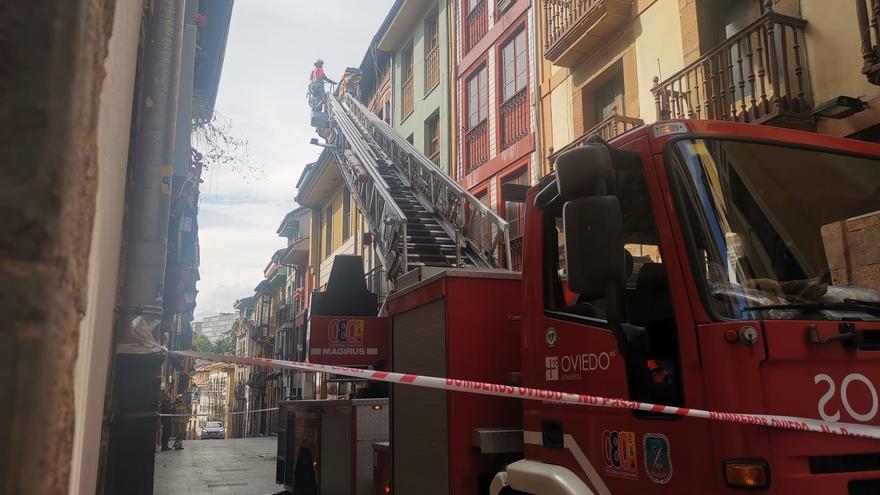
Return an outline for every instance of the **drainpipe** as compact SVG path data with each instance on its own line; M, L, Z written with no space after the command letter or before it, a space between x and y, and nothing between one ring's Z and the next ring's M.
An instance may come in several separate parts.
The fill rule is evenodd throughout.
M448 63L448 72L447 83L450 84L448 101L447 103L449 140L450 144L448 152L450 153L448 175L458 182L457 170L458 150L457 116L455 113L457 109L457 85L458 79L456 26L457 14L460 8L456 0L448 0L446 4L447 10L447 34L449 38L447 59Z
M185 0L154 0L145 43L142 47L141 88L136 98L137 117L133 124L135 131L127 206L124 271L116 322L116 351L112 373L108 416L104 421L109 423L105 452L103 493L152 494L155 443L158 424L157 413L160 367L165 356L152 334L162 320L163 295L177 110Z
M539 72L542 72L543 58L541 55L541 44L540 40L543 30L539 31L539 15L538 0L533 0L531 6L533 12L532 19L535 28L530 31L534 34L534 59L535 69L532 74L533 80L535 99L534 110L535 108L535 141L537 164L540 168L538 175L539 180L550 167L544 168L543 129L546 127L543 122L541 92Z

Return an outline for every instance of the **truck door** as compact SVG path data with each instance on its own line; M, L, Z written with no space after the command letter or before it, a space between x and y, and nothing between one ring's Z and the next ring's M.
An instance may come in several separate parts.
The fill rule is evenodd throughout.
M646 136L626 146L634 152L612 154L616 186L610 190L619 202L625 252L620 254L624 267L623 283L613 298L606 292L576 293L569 288L569 261L576 256L590 256L591 246L579 246L579 252L567 252L565 229L573 226L563 221L564 198L559 196L529 218L530 232L541 231L540 239L527 239L530 248L542 254L526 259L526 293L540 297L540 310L528 315L526 346L523 357L527 385L540 388L671 405L685 405L678 340L680 323L693 329L693 320L678 321L669 280L670 267L666 255L675 251L661 240L654 211L656 185L648 181L644 164L651 159ZM713 470L699 448L694 448L694 439L707 437L707 425L697 421L615 409L564 406L532 402L525 405L526 457L567 466L600 493L697 493L708 484L702 479ZM642 336L636 350L622 347L608 316ZM674 465L690 467L688 475L676 475ZM579 449L585 456L573 454Z

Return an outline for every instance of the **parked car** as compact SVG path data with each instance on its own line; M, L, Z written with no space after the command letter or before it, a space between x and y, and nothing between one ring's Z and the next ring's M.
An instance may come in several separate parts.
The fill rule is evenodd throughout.
M225 431L222 422L216 421L208 421L202 428L201 439L225 439Z

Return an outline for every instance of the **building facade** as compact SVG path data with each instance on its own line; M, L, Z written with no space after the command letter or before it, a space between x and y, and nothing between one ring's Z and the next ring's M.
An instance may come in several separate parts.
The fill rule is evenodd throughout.
M662 0L609 0L590 2L589 6L546 0L536 10L542 61L539 68L543 171L550 172L554 155L579 144L592 132L609 139L639 125L663 119L695 119L724 120L785 127L876 141L880 115L875 108L879 94L876 84L876 37L868 27L878 19L866 2L829 2L821 0L733 0L725 2ZM867 105L858 112L831 117L821 110L843 98L855 105L850 98L859 98Z
M386 23L377 34L376 48L380 51L390 54L392 62L393 111L393 127L412 144L446 173L450 173L451 153L450 142L452 109L450 105L451 85L451 69L450 62L451 48L449 22L452 2L445 0L437 0L433 2L407 1L400 2L392 10Z
M531 185L542 175L536 153L535 40L534 13L529 0L466 0L458 3L453 26L455 48L455 160L452 169L454 178L473 195L509 222L513 269L521 269L521 262L523 209L520 205L503 201L501 190L505 183Z
M235 437L233 428L235 389L235 365L223 363L213 363L197 369L194 375L192 397L194 416L188 423L189 438L196 439L200 437L201 428L209 421L219 421L223 423L227 438Z
M222 338L229 332L236 318L235 313L219 313L221 314L208 316L202 318L201 325L201 332L207 339L213 343L217 343Z
M281 237L285 238L287 247L281 261L288 269L284 289L284 302L277 311L279 327L275 342L275 359L305 361L307 329L306 313L311 286L311 280L309 262L309 245L311 222L311 211L304 207L300 207L286 214L276 232ZM305 396L313 396L313 375L307 376L302 373L284 369L281 374L279 396L281 400L299 399Z

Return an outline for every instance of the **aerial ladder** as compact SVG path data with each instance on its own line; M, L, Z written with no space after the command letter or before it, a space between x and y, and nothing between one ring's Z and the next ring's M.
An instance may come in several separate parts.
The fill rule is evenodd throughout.
M327 119L317 123L320 135L324 136L357 205L375 238L378 256L390 280L418 266L453 267L509 268L511 258L508 223L446 174L395 130L362 105L355 97L347 93L340 97L328 93L325 106Z

